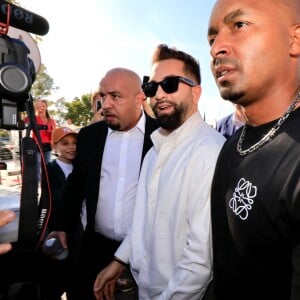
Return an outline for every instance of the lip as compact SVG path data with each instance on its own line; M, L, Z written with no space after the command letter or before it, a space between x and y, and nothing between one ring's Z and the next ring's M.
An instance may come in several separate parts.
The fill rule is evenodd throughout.
M169 103L165 102L159 104L157 104L155 108L157 112L162 113L166 113L164 112L168 113L173 107L173 105Z
M110 121L114 119L115 117L115 115L111 114L103 114L104 117L106 121Z
M218 82L221 82L225 80L228 80L228 77L232 75L236 70L237 69L231 66L221 65L214 68L214 73L215 77Z
M163 110L168 108L171 107L172 107L172 105L167 103L163 103L158 105L157 104L157 109Z

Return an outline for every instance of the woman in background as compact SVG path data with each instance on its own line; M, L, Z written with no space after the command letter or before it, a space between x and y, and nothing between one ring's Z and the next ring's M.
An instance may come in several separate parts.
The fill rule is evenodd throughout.
M51 146L51 136L52 132L56 127L56 123L54 119L50 117L48 110L48 105L46 100L37 99L34 104L36 120L38 127L41 139L42 145L42 149L44 156L45 163L46 163L50 162L52 149ZM32 136L36 139L34 135Z

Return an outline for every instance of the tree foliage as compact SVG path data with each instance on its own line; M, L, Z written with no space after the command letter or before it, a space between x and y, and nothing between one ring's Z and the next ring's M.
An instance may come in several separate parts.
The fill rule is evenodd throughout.
M57 89L54 86L54 81L52 77L47 73L47 69L45 65L41 64L40 68L37 74L34 82L32 86L31 91L33 98L43 98L47 96L52 95L50 94Z
M79 126L86 126L90 122L92 117L91 106L91 94L86 94L81 96L81 98L82 99L76 98L71 102L64 102L65 107L67 112L64 115L64 119L66 120L70 118L73 122L74 125Z

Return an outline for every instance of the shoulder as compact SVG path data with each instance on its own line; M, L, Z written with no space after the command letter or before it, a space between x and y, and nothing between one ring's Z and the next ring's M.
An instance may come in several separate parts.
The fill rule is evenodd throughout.
M226 140L226 138L219 132L209 125L204 121L203 121L198 128L198 130L196 130L195 135L192 139L192 141L197 148L206 149L210 152L214 150L217 154L221 149Z
M48 162L46 166L48 170L54 170L58 168L60 168L58 164L57 165L57 160L55 159L53 160L49 162Z
M218 121L217 120L216 126L217 131L219 129L226 124L227 124L230 119L231 119L232 115L233 114L230 114L224 117Z
M78 133L79 133L79 136L88 136L97 134L102 133L107 133L108 129L108 127L104 121L101 121L93 123L81 128Z
M217 131L211 126L206 123L205 124L204 129L206 134L206 138L210 140L215 141L219 144L223 144L226 140L226 138L221 133Z
M52 178L58 176L56 175L63 171L61 169L57 162L57 159L56 159L52 161L47 163L46 167L47 169L48 175L51 181L52 180L54 179Z

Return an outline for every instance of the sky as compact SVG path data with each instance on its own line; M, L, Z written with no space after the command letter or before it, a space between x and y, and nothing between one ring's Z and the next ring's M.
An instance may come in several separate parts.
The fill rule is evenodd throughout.
M212 124L222 117L232 112L232 105L220 97L219 92L210 71L210 61L209 48L206 36L207 32L207 25L214 0L153 0L149 1L133 0L75 0L71 1L57 0L19 0L20 6L45 18L49 23L49 32L43 36L38 48L42 62L47 68L48 74L53 78L55 86L59 87L58 92L51 96L51 101L61 97L70 100L92 92L98 88L98 84L104 74L113 67L125 67L136 71L140 76L149 75L151 68L150 60L156 45L163 43L184 51L192 55L200 62L202 79L202 93L199 105L199 109L207 121Z

